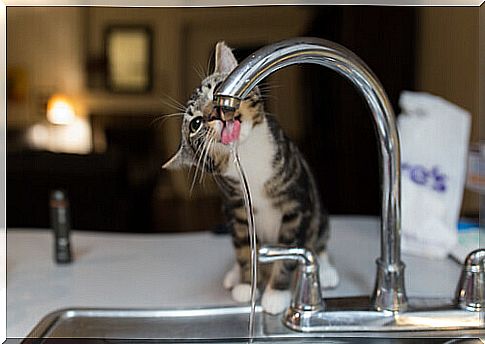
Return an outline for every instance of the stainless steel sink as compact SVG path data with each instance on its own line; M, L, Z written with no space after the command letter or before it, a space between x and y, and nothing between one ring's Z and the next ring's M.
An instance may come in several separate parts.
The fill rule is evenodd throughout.
M121 342L128 339L147 340L155 339L159 342L202 342L206 343L235 342L246 342L248 334L249 307L220 307L211 308L159 310L153 309L66 309L49 314L39 323L29 335L30 338L45 338L47 343L54 338L76 338L78 343L80 339L91 341L108 338L110 342ZM301 333L289 329L283 325L281 315L273 316L262 313L258 306L256 316L255 343L263 342L280 343L310 343L314 342L325 343L422 343L426 336L426 343L481 343L478 338L485 338L485 330L475 327L472 317L458 321L471 321L469 328L460 330L450 325L439 327L435 331L410 329L397 331L383 326L381 330L354 327L354 330L345 330L345 327L337 327L333 330L326 329L316 333ZM369 299L363 298L326 299L329 313L338 311L345 315L345 302L354 306L360 303L364 306ZM475 313L478 318L484 314ZM26 338L25 343L30 341Z

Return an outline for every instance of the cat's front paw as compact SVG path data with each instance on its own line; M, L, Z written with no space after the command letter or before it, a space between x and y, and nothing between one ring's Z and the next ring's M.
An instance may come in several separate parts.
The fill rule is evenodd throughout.
M239 284L240 280L240 267L238 263L235 263L233 267L226 274L223 281L223 286L226 290L230 290L235 286Z
M291 290L279 290L273 289L268 286L265 291L262 298L261 304L264 311L270 314L277 314L282 312L290 305L291 297Z
M328 289L335 288L339 283L339 276L337 271L330 261L327 253L324 252L319 255L319 271L321 286L324 289Z
M243 303L249 302L251 299L251 288L250 284L237 284L232 290L232 297L236 302Z

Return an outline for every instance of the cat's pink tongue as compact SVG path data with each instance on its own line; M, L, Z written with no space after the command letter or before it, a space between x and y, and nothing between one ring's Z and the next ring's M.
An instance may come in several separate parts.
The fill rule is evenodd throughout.
M240 130L240 121L236 120L226 121L225 127L222 129L221 142L224 144L228 144L232 142L237 140L239 138Z

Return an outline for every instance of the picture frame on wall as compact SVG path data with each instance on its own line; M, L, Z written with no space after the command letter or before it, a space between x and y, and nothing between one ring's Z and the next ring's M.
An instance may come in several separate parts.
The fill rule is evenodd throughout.
M106 29L104 37L105 47L106 73L105 77L106 87L109 91L116 93L146 93L151 91L153 83L153 34L150 27L142 25L118 25L114 26L110 26Z

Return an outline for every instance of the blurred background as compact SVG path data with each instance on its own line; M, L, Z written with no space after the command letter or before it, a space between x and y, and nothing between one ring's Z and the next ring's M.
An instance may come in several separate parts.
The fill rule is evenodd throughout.
M191 175L188 171L174 172L161 171L161 166L176 150L180 139L178 118L162 120L164 114L176 113L213 63L213 49L217 41L224 40L233 48L239 61L263 45L294 36L317 36L340 43L358 54L377 75L386 89L397 114L399 94L404 90L424 91L443 97L472 113L471 143L479 140L479 55L479 8L437 8L320 6L284 7L187 8L7 7L7 227L49 227L49 192L59 187L67 191L71 203L72 225L74 229L133 232L169 232L219 229L222 222L218 192L208 176L190 192ZM323 68L305 65L287 68L267 80L267 111L275 114L289 136L298 144L314 170L325 205L331 214L380 215L380 195L376 138L368 109L353 87L333 72ZM461 213L469 217L479 217L478 194L466 190Z

